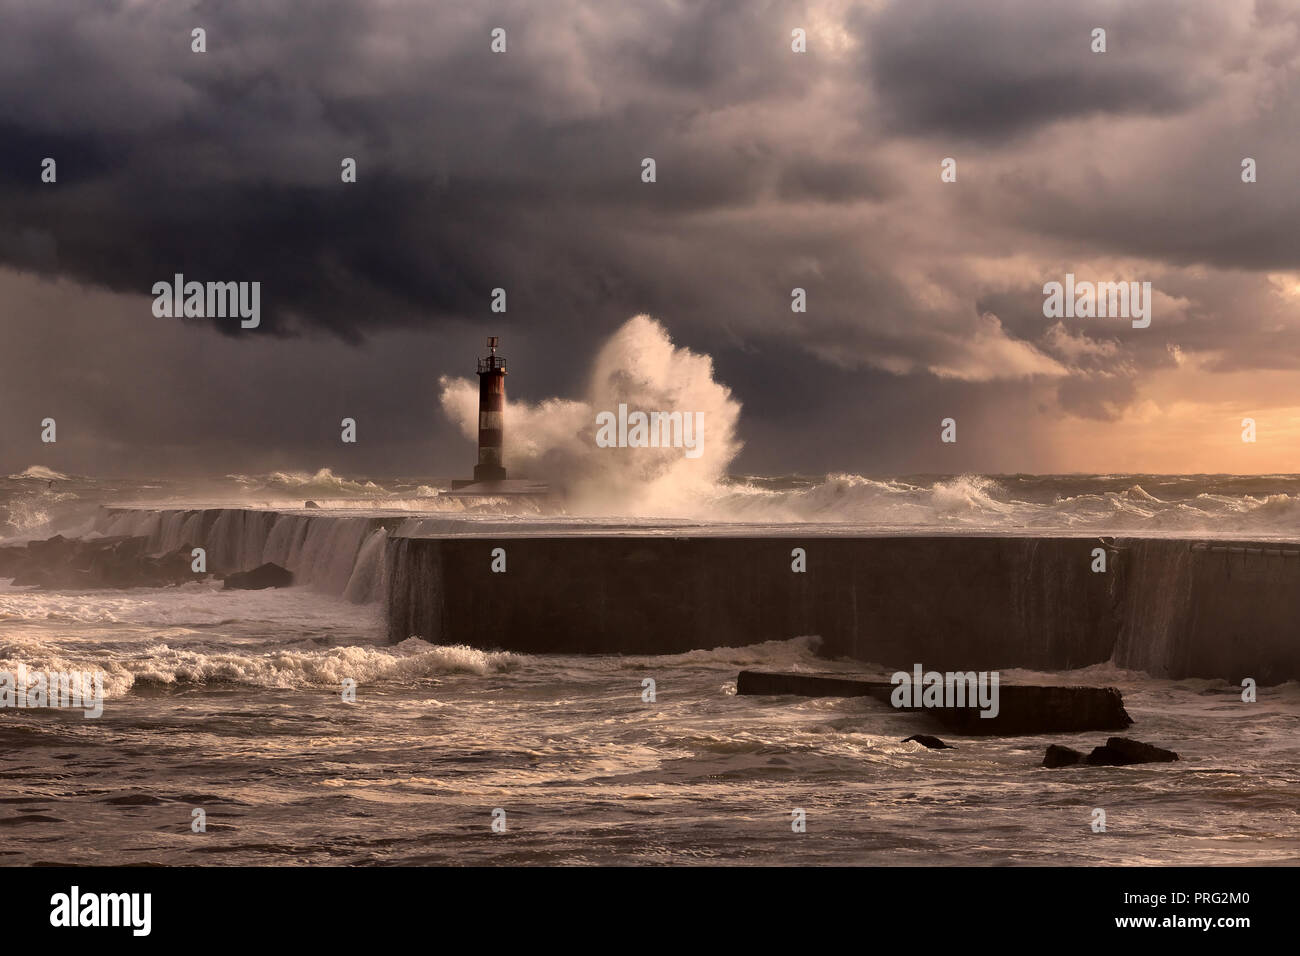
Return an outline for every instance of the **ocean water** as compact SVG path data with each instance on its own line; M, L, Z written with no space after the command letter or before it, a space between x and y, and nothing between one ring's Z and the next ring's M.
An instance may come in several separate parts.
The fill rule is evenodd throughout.
M572 500L548 511L535 506L438 498L438 493L451 487L449 478L342 478L329 471L188 479L122 480L68 476L37 466L0 479L0 544L53 534L93 533L102 506L173 508L226 506L300 510L309 499L328 511L396 514L464 522L507 522L513 527L665 528L734 529L741 533L789 524L858 533L1100 533L1300 540L1300 475L1001 475L870 477L848 474L822 476L736 477L702 487L682 486L671 507L647 508L631 494L626 511L605 501Z
M1129 735L1180 751L1178 764L1046 770L1038 766L1048 742L1089 749L1106 733L998 739L941 735L958 749L932 752L900 738L934 727L868 700L738 697L735 678L742 667L885 675L877 666L818 658L816 636L668 656L532 656L384 639L381 603L329 566L339 555L303 548L293 557L306 584L283 590L228 593L212 583L112 591L36 591L0 581L0 669L101 669L108 694L102 718L64 710L0 710L0 862L15 864L581 864L1280 864L1300 858L1300 684L1264 688L1252 707L1222 680L1167 681L1105 665L1062 673L1004 672L1003 679L1117 685L1135 722ZM693 512L656 518L529 511L435 500L439 480L347 480L320 473L135 483L66 477L34 470L0 481L0 543L54 534L95 536L124 522L145 530L155 518L114 517L104 506L172 509L204 503L299 510L307 497L339 515L398 514L439 527L750 528L789 522L889 531L1136 532L1299 539L1300 478L1130 476L750 479L718 488ZM342 701L343 679L357 681L356 703ZM366 533L344 539L358 563ZM206 813L207 833L191 832L193 810ZM806 812L806 833L791 830L796 808ZM1092 831L1095 809L1106 812L1106 832ZM655 681L655 701L642 700L645 679ZM504 811L505 833L491 828L497 809Z

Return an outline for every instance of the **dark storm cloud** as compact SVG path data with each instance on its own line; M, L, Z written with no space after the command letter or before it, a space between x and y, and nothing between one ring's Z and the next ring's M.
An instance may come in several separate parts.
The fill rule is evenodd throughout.
M658 217L753 204L769 181L780 177L780 160L757 133L718 137L690 126L693 114L758 98L787 79L787 94L801 86L773 24L775 4L724 3L697 12L653 3L626 24L565 22L560 9L508 3L479 8L301 2L280 4L204 4L191 13L164 5L72 4L33 9L17 4L5 14L10 50L37 36L49 44L46 57L18 56L4 70L0 117L8 134L0 181L0 231L12 235L39 229L56 237L57 263L28 243L0 245L8 265L68 275L116 291L145 291L178 271L195 279L257 279L263 283L264 327L273 332L318 325L353 341L376 328L483 311L493 286L534 289L575 261L598 273L635 268L611 255L610 234L649 214ZM853 169L814 168L805 163L786 187L843 195L867 189ZM34 174L45 155L59 162L59 187L33 190ZM507 27L510 52L496 57L488 49L490 28ZM653 155L661 169L653 188L638 181L642 158ZM358 161L359 183L343 186L339 163L346 155ZM209 53L191 53L189 31L195 24L206 28ZM582 300L562 294L546 304L556 313L572 311ZM766 50L748 45L761 31L769 34ZM79 64L75 72L52 69L58 62ZM78 15L95 27L73 30Z
M859 200L881 200L887 198L893 190L887 173L861 162L840 161L821 161L814 159L803 159L790 163L781 173L777 193L782 200L793 201L845 202Z
M217 319L232 344L279 335L311 345L267 350L243 370L287 450L302 438L293 410L330 376L275 374L283 364L412 366L407 350L427 336L426 372L457 372L482 331L529 337L534 379L514 379L536 399L573 387L602 337L631 315L649 311L685 346L712 353L758 433L808 452L802 467L850 467L909 468L908 447L928 449L933 420L957 407L984 416L1016 405L1107 421L1135 403L1146 377L1173 368L1177 349L1215 370L1278 368L1298 360L1292 283L1265 274L1299 269L1300 158L1292 131L1300 120L1300 16L1290 3L1213 0L1130 3L732 0L711 3L495 0L477 4L345 0L198 3L0 0L0 267L53 279L71 314L92 290L138 295L140 336L171 321L152 361L186 365L186 342L210 334L149 313L150 287L180 271L187 279L262 282L263 324L254 335ZM1151 280L1161 297L1151 330L1044 319L1041 286L1072 271L1089 278ZM418 386L393 376L393 394L367 401L372 413L429 416ZM917 423L885 442L871 415ZM17 360L0 352L0 389L19 381ZM1260 182L1240 183L1241 157L1259 159ZM42 157L58 159L58 185L38 182ZM959 182L940 184L938 161L955 155ZM783 364L797 395L785 405L774 370ZM489 53L490 29L507 28L509 52ZM340 183L341 158L356 157L360 181ZM508 314L487 311L494 287L508 290ZM834 437L848 418L871 448ZM206 28L209 53L190 53L192 27ZM808 29L808 53L790 52L791 28ZM748 441L748 459L768 465L780 456ZM1107 53L1089 52L1093 27L1107 28ZM791 313L791 288L807 290L809 312ZM658 182L640 182L642 158L656 159ZM114 342L127 340L129 307L114 324ZM115 413L128 446L131 411ZM93 322L77 329L94 348Z
M1150 0L1139 5L1111 3L1029 3L1001 0L967 4L936 0L886 4L878 14L860 13L859 26L868 39L865 55L867 72L877 91L889 125L899 131L996 141L1047 124L1095 113L1161 115L1180 111L1204 98L1212 79L1187 71L1186 40L1188 34L1204 36L1215 23L1208 9L1171 0ZM1099 55L1090 49L1093 28L1107 29L1107 51Z
M1300 234L1290 225L1300 213L1300 195L1286 179L1298 170L1293 156L1258 150L1259 140L1239 141L1228 146L1210 145L1196 156L1196 168L1185 168L1186 158L1173 159L1165 170L1153 170L1144 190L1135 191L1130 183L1096 181L1090 194L1072 195L1027 185L1003 207L1005 214L1018 219L1026 228L1119 253L1183 265L1208 264L1230 269L1288 269L1300 266ZM1261 153L1268 180L1255 189L1225 190L1224 183L1240 184L1241 161L1247 150Z

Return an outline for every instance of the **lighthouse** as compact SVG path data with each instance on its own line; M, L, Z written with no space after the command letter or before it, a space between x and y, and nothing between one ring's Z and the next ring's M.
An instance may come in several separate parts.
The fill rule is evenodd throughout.
M478 360L479 394L478 457L473 474L475 482L500 481L506 479L506 471L503 465L503 452L506 362L505 358L497 354L500 337L492 336L487 339L488 355Z
M493 335L487 339L488 355L478 359L479 395L478 454L472 480L453 480L451 490L439 493L448 497L489 499L533 499L539 506L548 507L551 500L549 487L543 482L519 478L509 479L503 463L506 360L498 352L500 338Z

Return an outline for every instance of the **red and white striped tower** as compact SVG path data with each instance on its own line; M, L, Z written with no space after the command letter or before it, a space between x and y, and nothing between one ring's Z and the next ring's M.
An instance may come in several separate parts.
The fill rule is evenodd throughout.
M478 462L474 470L475 482L504 480L507 473L502 463L505 393L506 359L496 354L500 337L493 336L486 339L490 355L478 361L478 374L480 382Z

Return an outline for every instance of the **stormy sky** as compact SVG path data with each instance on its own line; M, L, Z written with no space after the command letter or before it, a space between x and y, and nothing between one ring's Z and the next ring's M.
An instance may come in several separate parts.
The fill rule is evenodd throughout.
M653 0L295 0L180 3L137 0L0 1L0 474L37 464L89 474L218 473L330 467L340 474L463 475L474 451L439 408L438 376L471 374L485 334L503 335L511 395L532 401L579 392L603 343L633 314L654 315L678 344L708 355L742 407L738 472L1300 471L1300 3L1263 0L781 2ZM261 281L262 323L154 317L151 287L177 273L199 281ZM1152 283L1152 325L1138 330L1124 319L1045 319L1043 284L1065 278ZM339 443L341 417L358 420L358 443ZM941 418L957 418L957 444L939 442ZM44 417L58 421L58 443L39 441ZM1258 442L1241 442L1241 418L1257 420ZM495 287L507 289L507 314L489 311ZM807 313L791 312L792 288L807 289ZM357 182L341 182L342 158L356 158ZM57 183L41 182L43 158L57 160ZM956 182L941 182L941 160L956 159ZM205 29L207 53L191 52L193 28ZM791 51L793 29L807 31L807 53ZM642 183L643 158L656 160L657 182ZM506 53L490 50L495 27L506 30ZM1257 182L1242 182L1244 158L1256 160ZM1096 27L1106 29L1106 52L1092 52Z

